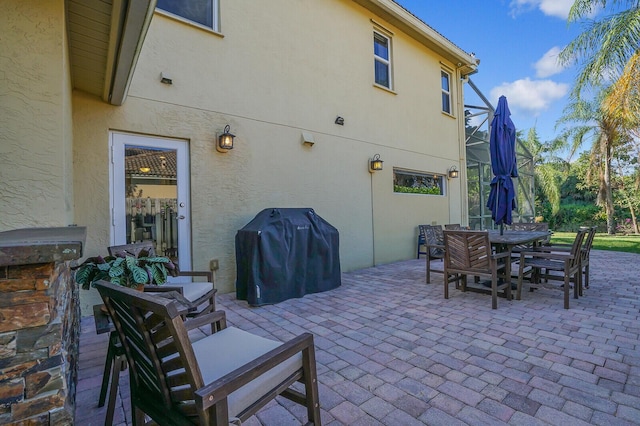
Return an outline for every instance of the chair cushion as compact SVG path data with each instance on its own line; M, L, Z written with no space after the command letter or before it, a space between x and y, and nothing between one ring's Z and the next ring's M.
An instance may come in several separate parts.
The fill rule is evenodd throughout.
M213 284L209 282L182 282L184 283L177 282L170 282L166 284L173 287L181 287L183 290L183 294L184 298L191 302L195 301L209 292L213 290Z
M193 350L203 376L204 383L208 384L216 380L282 344L281 342L270 340L233 327L229 327L193 343ZM229 417L236 417L243 410L255 402L267 392L275 387L296 371L302 367L302 354L298 353L229 395L228 399Z

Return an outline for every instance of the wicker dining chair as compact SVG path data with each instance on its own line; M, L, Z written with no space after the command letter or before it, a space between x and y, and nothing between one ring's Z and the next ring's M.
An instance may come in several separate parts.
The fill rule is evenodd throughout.
M186 321L180 313L179 301L162 297L155 293L141 292L100 280L96 285L117 331L129 366L130 378L129 382L133 425L145 425L145 414L159 425L183 425L190 424L226 426L234 422L243 422L279 395L305 407L310 424L321 425L313 334L304 333L284 343L261 337L233 327L227 327L225 313L219 310ZM193 342L189 339L189 331L209 324L215 333ZM297 382L302 382L304 392L291 387Z

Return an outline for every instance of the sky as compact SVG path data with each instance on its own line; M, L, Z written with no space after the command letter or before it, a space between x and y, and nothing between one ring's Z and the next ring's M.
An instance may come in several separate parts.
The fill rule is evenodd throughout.
M395 0L401 5L466 52L474 54L480 60L479 71L470 78L495 108L500 95L506 95L516 129L525 131L524 138L530 128L535 127L542 142L551 141L559 134L561 128L555 129L556 123L566 105L576 73L575 67L565 69L557 63L557 54L583 30L579 23L568 25L566 19L574 0ZM465 96L474 90L465 86Z

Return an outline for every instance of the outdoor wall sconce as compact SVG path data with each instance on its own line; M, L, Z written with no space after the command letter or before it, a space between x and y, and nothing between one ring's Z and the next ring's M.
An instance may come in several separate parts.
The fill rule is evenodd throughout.
M343 126L344 124L344 118L340 116L338 116L335 120L335 124Z
M459 176L459 172L456 167L457 166L451 166L448 170L448 177L451 178L458 178Z
M235 136L229 132L230 130L230 126L226 125L223 133L218 136L218 140L216 148L219 152L225 153L232 149L233 149L233 144Z
M380 155L379 154L375 154L373 158L370 161L369 167L371 174L375 171L379 171L383 170L383 160L380 159Z

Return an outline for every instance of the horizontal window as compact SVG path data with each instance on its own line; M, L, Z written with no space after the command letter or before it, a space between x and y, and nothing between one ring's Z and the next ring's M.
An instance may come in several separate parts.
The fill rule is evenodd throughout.
M394 192L401 193L423 194L432 195L444 195L444 176L430 173L420 173L398 169L394 169Z

